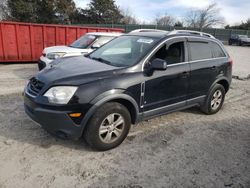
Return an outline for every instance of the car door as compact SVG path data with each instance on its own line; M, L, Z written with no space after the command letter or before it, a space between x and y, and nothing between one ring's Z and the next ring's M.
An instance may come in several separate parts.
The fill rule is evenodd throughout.
M197 99L198 100L204 98L207 94L209 90L210 87L214 81L217 74L217 70L218 68L216 59L213 59L213 55L211 47L211 42L208 40L197 38L189 38L187 44L188 44L189 60L191 70L190 79L190 83L188 93L188 100L193 100Z
M240 40L240 39L239 35L235 35L234 43L237 45L239 44Z
M179 38L170 40L162 46L153 54L148 63L152 62L154 58L158 58L166 60L167 64L167 69L163 71L162 70L154 71L151 76L145 75L145 83L142 89L144 93L144 102L143 106L144 112L144 117L158 115L166 112L178 108L185 106L189 79L190 67L187 61L187 57L186 38Z
M233 44L237 43L237 36L236 35L232 35L230 39L231 43Z

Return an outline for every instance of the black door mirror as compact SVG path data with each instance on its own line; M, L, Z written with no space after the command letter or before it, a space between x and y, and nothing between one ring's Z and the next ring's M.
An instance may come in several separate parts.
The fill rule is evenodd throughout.
M167 68L167 62L166 61L162 59L157 58L155 59L151 62L151 69L156 70L166 70Z

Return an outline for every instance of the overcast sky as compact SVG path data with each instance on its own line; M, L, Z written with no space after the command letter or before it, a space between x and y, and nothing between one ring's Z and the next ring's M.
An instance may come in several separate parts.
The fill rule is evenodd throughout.
M226 23L231 25L239 23L242 21L246 21L250 16L250 0L216 0L218 1L210 0L116 0L117 5L121 8L125 9L129 8L137 18L141 21L152 21L158 14L163 15L167 12L169 14L178 18L181 18L186 15L186 12L190 9L201 8L206 6L213 2L217 2L218 6L221 10L221 14L225 19ZM77 6L82 7L82 8L86 7L90 0L75 0Z

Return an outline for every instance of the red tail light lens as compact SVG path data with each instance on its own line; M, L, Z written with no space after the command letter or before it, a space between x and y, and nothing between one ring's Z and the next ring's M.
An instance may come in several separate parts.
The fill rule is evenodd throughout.
M228 62L230 65L233 65L233 61L231 57L229 57Z

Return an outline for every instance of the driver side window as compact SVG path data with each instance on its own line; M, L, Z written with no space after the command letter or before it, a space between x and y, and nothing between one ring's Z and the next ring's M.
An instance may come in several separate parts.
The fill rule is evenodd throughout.
M175 64L180 63L185 61L184 46L184 42L178 42L171 44L167 50L166 48L166 44L161 47L153 56L150 61L151 62L155 59L157 58L162 59L166 61L168 65L173 64Z

